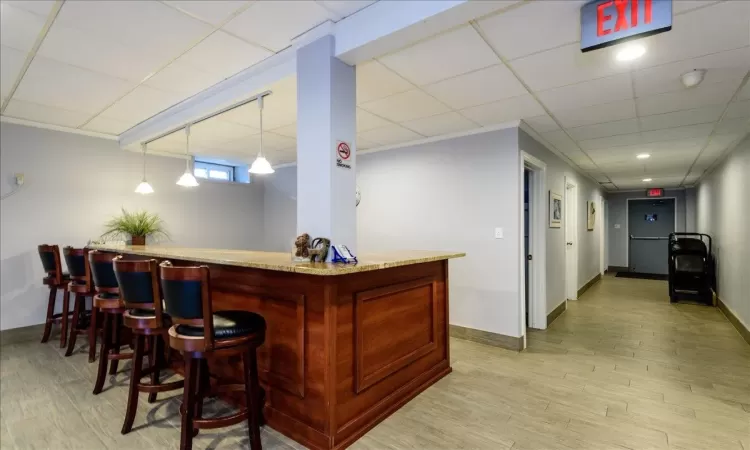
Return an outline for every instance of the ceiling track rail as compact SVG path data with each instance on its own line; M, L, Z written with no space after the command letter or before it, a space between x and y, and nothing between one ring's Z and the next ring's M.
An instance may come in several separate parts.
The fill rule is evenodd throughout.
M268 90L261 93L233 104L229 106L179 126L171 129L152 138L143 142L142 145L148 145L148 144L185 128L185 127L194 125L200 123L217 116L235 109L245 105L256 101L273 93L272 91Z
M0 114L4 113L11 100L34 59L37 53L58 15L65 1L66 0L57 0L53 6L49 14L45 23L35 41L34 44L27 54L25 61L4 102L0 107Z

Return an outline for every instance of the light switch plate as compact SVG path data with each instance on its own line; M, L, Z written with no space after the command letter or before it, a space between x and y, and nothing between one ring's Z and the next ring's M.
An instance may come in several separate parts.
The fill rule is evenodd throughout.
M502 239L503 237L503 229L501 228L495 228L495 239Z
M621 227L621 225L619 224L615 224L614 227L616 229L620 229Z

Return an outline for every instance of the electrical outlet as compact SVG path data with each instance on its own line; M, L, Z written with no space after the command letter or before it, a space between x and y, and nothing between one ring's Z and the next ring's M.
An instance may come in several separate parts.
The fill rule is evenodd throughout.
M495 239L503 239L503 229L501 228L495 228Z
M621 227L621 225L619 224L615 224L614 227L616 229L620 229Z
M15 179L16 185L20 187L21 186L24 184L25 178L23 173L16 173L15 175Z

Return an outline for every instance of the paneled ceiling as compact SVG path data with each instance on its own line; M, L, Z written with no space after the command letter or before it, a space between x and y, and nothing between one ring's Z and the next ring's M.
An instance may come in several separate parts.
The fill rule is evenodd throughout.
M674 1L673 30L641 40L647 51L644 57L629 63L615 62L617 47L581 54L579 41L579 11L583 1L534 1L522 3L357 66L357 143L360 150L486 127L521 118L543 140L575 165L610 189L628 189L654 185L669 187L690 185L750 129L750 1ZM335 1L295 2L295 7L306 11L288 18L279 2L80 2L66 1L4 111L4 115L117 135L139 122L288 46L291 39L326 19L337 20L372 3ZM258 149L258 106L250 104L192 128L192 153L248 162ZM53 6L52 2L3 2L2 43L2 94L5 98L11 90ZM296 80L290 77L271 86L264 113L264 146L273 165L290 162L296 159ZM176 133L149 146L162 152L184 152L184 134ZM705 80L697 88L683 88L679 75L693 69L707 69ZM635 159L638 153L651 153L646 161Z

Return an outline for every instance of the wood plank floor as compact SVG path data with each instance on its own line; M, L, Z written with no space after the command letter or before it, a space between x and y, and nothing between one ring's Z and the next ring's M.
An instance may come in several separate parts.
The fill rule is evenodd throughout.
M352 445L357 449L620 449L673 449L750 450L750 348L717 309L703 306L667 303L665 282L606 277L576 302L569 302L569 309L546 331L530 332L527 351L518 353L454 339L451 343L453 373L423 393ZM95 397L92 393L95 365L86 363L85 346L68 359L54 344L23 343L0 348L0 448L32 449L177 448L180 393L169 393L151 406L143 394L133 433L120 436L128 380L126 363L115 378L115 386ZM197 436L194 449L246 448L245 428L237 426L227 430L208 430ZM263 430L264 449L301 448L296 444L270 429ZM216 401L206 409L215 413L226 411L226 406Z

